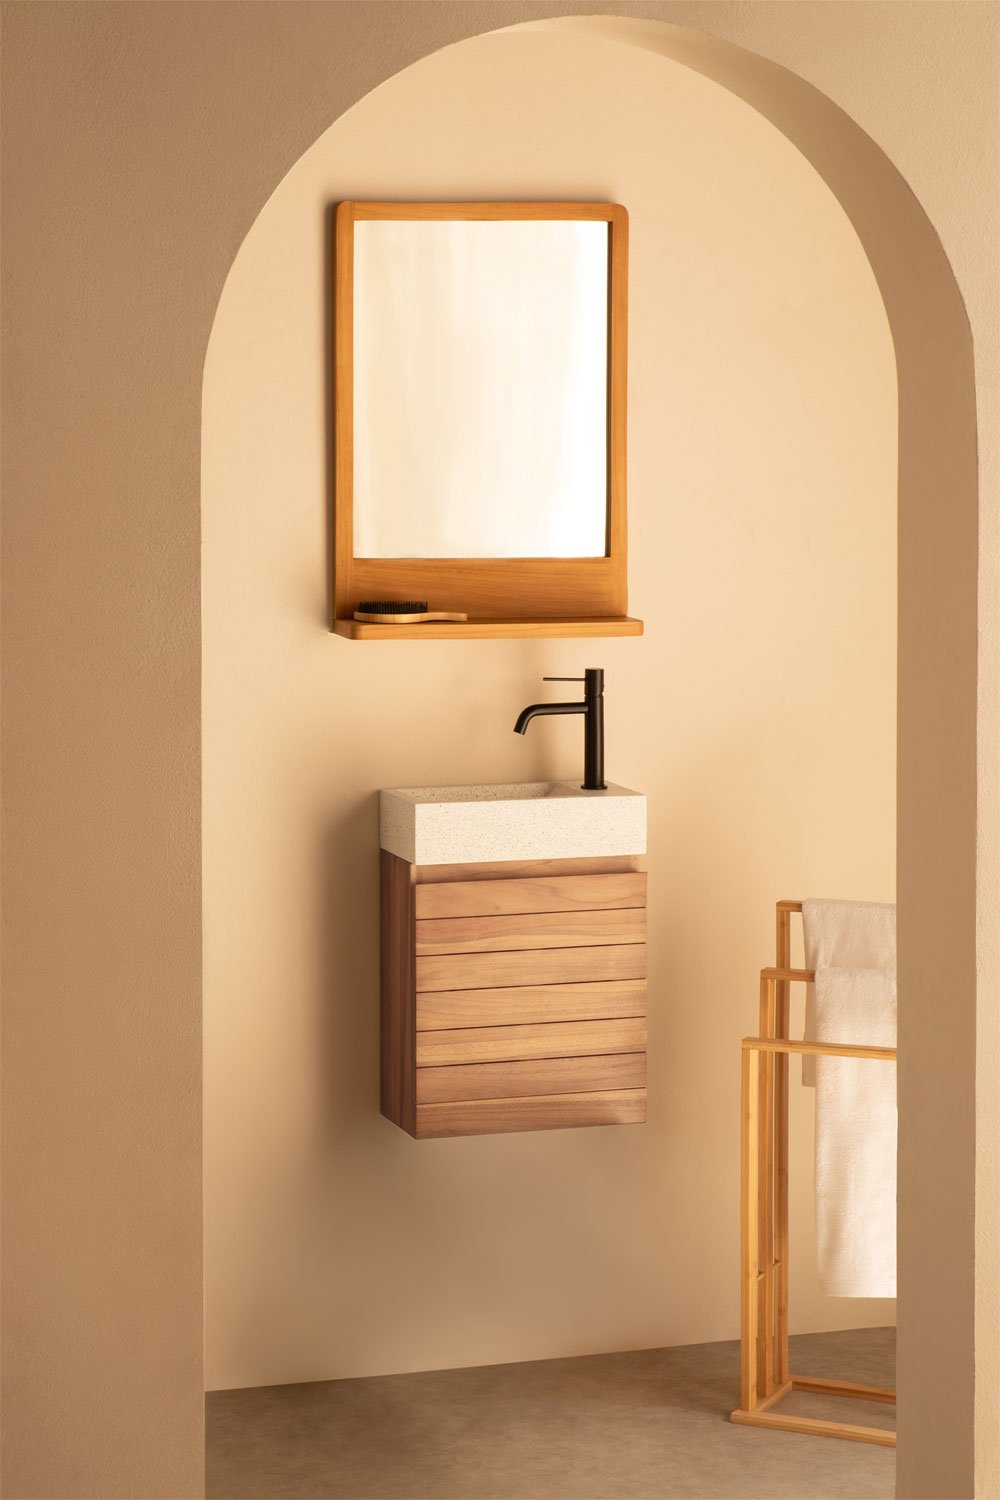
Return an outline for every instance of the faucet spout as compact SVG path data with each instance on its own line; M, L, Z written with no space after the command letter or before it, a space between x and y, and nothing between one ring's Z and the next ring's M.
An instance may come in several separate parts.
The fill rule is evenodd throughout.
M572 713L586 713L587 707L586 702L564 702L562 703L539 703L528 706L521 711L514 726L514 732L524 735L531 719L536 716Z

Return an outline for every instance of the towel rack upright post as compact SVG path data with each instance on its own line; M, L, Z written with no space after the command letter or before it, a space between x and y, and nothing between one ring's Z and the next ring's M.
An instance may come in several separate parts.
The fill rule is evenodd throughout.
M788 1313L789 1303L788 1223L789 1110L788 1082L789 1066L787 1053L776 1058L775 1097L775 1171L776 1175L775 1286L774 1364L776 1383L785 1384L789 1377ZM779 970L791 970L791 915L793 910L801 911L801 902L779 901L776 908L776 965ZM776 985L775 1035L783 1037L790 1035L790 985L788 980L779 980Z

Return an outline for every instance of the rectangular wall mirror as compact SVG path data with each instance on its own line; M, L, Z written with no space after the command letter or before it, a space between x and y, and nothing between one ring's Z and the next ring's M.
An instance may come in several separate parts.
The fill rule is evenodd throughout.
M626 615L625 441L627 214L617 205L565 203L402 204L347 202L337 206L335 279L335 630L355 638L500 635L586 635L640 633L642 624ZM431 609L467 612L467 624L391 626L355 623L352 612L362 600L426 599Z

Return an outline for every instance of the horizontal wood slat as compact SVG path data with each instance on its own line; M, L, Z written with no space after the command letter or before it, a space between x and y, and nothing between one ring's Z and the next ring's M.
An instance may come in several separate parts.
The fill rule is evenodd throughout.
M569 983L583 981L622 980L646 978L646 949L643 943L634 944L500 952L424 956L416 958L416 988L417 992Z
M415 911L418 919L433 919L615 909L644 907L646 903L646 875L642 872L620 874L560 876L562 877L461 881L419 884L415 888Z
M578 911L424 920L416 921L416 953L418 957L434 954L482 952L492 953L509 950L546 949L644 942L646 933L645 907L594 911Z
M646 1047L646 1021L642 1017L533 1025L516 1025L418 1032L416 1040L416 1061L418 1069L428 1066L517 1060L637 1052Z
M646 1119L646 1090L632 1089L493 1100L480 1100L418 1105L416 1131L417 1139L474 1134L540 1130L595 1125L641 1123Z
M640 856L606 856L568 859L504 861L449 864L424 864L411 866L416 884L466 882L502 879L552 877L563 875L625 873L641 871Z
M500 1099L568 1093L644 1088L646 1083L646 1061L644 1052L607 1056L560 1057L521 1061L484 1063L460 1066L418 1067L416 1086L417 1104L482 1099Z
M425 992L418 995L416 1005L416 1031L570 1021L646 1015L646 981L638 980L463 990Z

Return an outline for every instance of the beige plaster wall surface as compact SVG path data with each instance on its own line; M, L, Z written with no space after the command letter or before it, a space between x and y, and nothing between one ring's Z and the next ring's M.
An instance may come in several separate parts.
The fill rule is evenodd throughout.
M677 62L603 40L533 32L494 35L445 50L386 83L336 123L283 180L244 242L221 299L206 362L203 423L203 662L206 1356L209 1389L727 1339L738 1334L738 1038L756 1027L757 971L773 954L773 901L784 894L818 893L894 897L896 380L886 313L857 236L830 190L782 134L735 96ZM477 197L619 200L630 209L630 468L631 606L647 623L641 642L354 644L328 634L329 214L339 198ZM510 733L518 708L545 694L540 677L606 666L609 776L649 793L651 1115L648 1126L416 1144L378 1115L377 787L576 775L583 752L578 722L538 723L524 741ZM795 1088L793 1327L807 1329L892 1321L894 1303L823 1299L814 1273L810 1092Z
M969 755L968 629L954 662L960 690L943 696L916 749L930 771L954 743L953 770L903 798L900 837L912 837L931 802L941 804L941 858L912 861L906 898L932 964L923 987L949 995L950 1034L942 1047L929 995L913 1010L912 1033L946 1100L967 1102L940 1143L917 1130L906 1173L925 1179L911 1211L912 1351L901 1379L900 1494L996 1494L1000 1448L996 1427L997 1324L987 1318L997 1286L996 1073L999 507L996 428L997 10L976 0L740 4L726 0L439 3L181 3L152 6L23 3L3 7L4 621L4 1493L14 1496L194 1496L201 1491L199 786L198 481L201 370L215 307L237 248L275 184L325 128L373 86L438 46L496 26L572 11L638 15L694 27L772 59L829 95L888 155L925 205L955 269L975 335L980 417L979 787ZM969 1079L970 943L979 957L977 1440L973 1467L968 1175L974 1081ZM966 503L952 550L943 546L939 583L901 598L901 650L911 663L922 611L968 611ZM978 826L979 933L933 918L942 871L968 907L969 826ZM904 557L906 579L921 578L938 543L936 526ZM809 111L809 93L790 89L790 119ZM730 76L768 66L734 54ZM965 472L937 494L968 493Z

